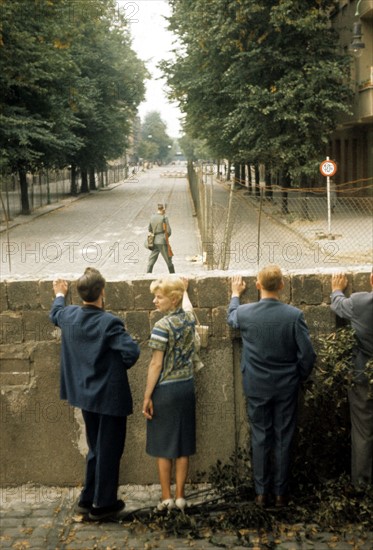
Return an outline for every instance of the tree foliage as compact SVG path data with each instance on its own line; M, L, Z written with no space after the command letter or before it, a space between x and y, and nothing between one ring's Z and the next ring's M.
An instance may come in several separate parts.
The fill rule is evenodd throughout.
M199 159L203 159L214 158L210 151L205 141L200 139L192 138L187 134L184 134L179 140L179 144L181 149L188 161L195 161Z
M78 165L82 170L101 166L122 153L130 132L131 121L144 94L144 80L147 74L144 66L133 51L125 19L115 9L114 0L96 0L88 3L65 0L29 0L25 2L1 0L0 47L0 83L2 92L0 102L0 167L1 171L20 172L23 214L28 212L26 172L43 167Z
M186 130L192 137L205 139L216 155L234 160L262 163L299 174L312 170L319 161L330 134L335 129L339 113L347 111L351 93L347 77L349 59L338 51L338 36L330 26L330 13L337 3L333 0L265 0L258 2L251 0L213 0L207 3L202 0L171 0L172 14L169 20L170 29L179 37L180 45L174 52L174 60L162 62L162 68L167 76L171 97L179 102L181 109L186 115Z
M170 158L173 141L171 137L168 136L166 125L162 119L160 113L156 111L152 111L147 113L141 126L141 140L138 149L138 156L143 159L148 161L164 163Z

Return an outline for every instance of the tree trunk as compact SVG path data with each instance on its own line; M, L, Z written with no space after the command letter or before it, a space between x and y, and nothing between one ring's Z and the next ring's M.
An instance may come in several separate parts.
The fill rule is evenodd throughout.
M89 170L89 189L91 190L95 190L97 189L96 185L95 176L95 171L94 167L90 167Z
M260 196L260 192L259 183L260 179L259 174L259 165L257 164L255 164L255 196L258 197Z
M286 215L287 214L289 213L288 206L288 192L283 190L291 187L291 180L290 176L288 172L287 171L283 179L281 187L283 188L282 195L281 203L282 205L282 214Z
M302 214L303 218L310 220L311 219L309 213L308 209L309 203L308 205L309 199L308 192L307 192L307 188L309 188L309 182L307 176L303 174L301 177L301 187L306 190L302 195L303 196L302 201Z
M77 181L76 166L77 165L73 164L71 166L71 184L70 191L71 195L76 196L78 195Z
M266 170L265 176L266 188L266 198L269 198L271 201L273 198L273 191L271 183L271 174L270 170Z
M19 169L19 175L21 194L21 214L24 215L30 215L31 211L30 210L28 192L28 188L26 172L24 169Z
M226 176L227 181L230 181L231 177L230 178L231 168L231 162L232 161L228 160L228 165L227 174L227 178Z
M81 168L81 193L87 193L89 192L88 181L88 174L87 169L83 168Z
M242 186L246 187L246 166L243 162L241 165L241 174L240 176L241 180L240 182Z
M235 163L234 166L235 171L234 172L234 188L239 188L240 180L240 165L237 163Z
M249 192L252 193L252 180L251 171L251 167L250 163L247 163L248 182L248 184Z

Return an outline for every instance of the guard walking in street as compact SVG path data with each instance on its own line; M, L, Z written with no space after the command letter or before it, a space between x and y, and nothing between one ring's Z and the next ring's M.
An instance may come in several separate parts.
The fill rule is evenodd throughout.
M147 268L147 273L152 273L153 268L158 258L159 254L161 254L167 265L169 273L175 273L175 270L172 259L173 253L169 241L169 237L171 234L171 228L167 217L166 216L166 208L163 203L159 203L157 213L152 215L150 221L148 231L154 234L154 247L149 257Z

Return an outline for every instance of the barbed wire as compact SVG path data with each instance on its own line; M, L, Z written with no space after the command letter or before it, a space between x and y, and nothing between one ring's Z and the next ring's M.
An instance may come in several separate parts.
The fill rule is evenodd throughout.
M256 268L269 263L278 263L290 269L344 267L353 264L372 264L373 226L372 222L373 184L362 185L373 178L366 178L332 185L328 197L326 186L298 188L259 184L245 181L245 185L237 185L237 179L230 181L217 176L216 171L210 165L198 167L193 176L189 178L202 236L205 264L208 269L229 269Z
M248 187L246 180L234 178L234 183L246 188L250 188L254 190L259 190L265 189L267 192L275 189L278 192L295 193L293 194L302 193L326 194L326 186L318 187L283 187L277 184L264 185L253 183ZM335 190L338 194L346 192L362 192L366 193L368 191L373 192L373 183L367 186L366 185L356 188L351 189L351 187L345 190L341 187L353 185L355 183L373 180L373 178L362 179L343 183L333 184L336 188Z

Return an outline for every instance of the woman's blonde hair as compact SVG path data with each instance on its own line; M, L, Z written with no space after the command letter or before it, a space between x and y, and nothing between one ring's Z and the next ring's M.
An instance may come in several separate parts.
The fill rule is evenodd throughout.
M263 268L258 274L257 280L265 291L276 291L280 289L281 284L283 280L283 277L281 269L278 265L270 265Z
M166 278L162 279L159 279L151 283L150 288L151 293L155 294L158 290L159 291L170 299L175 301L175 305L178 306L181 304L183 298L184 290L184 285L183 281L179 278Z

